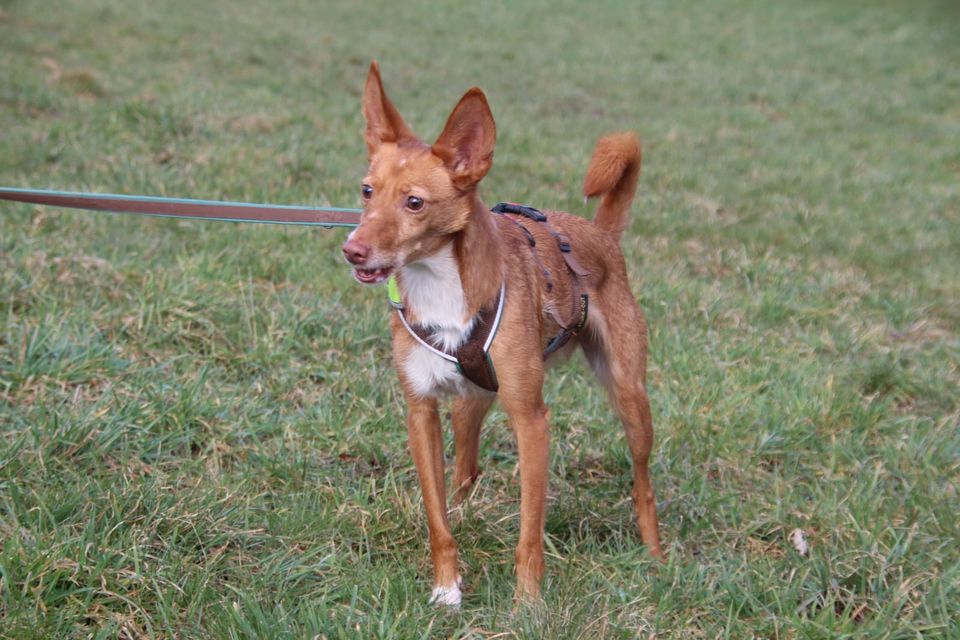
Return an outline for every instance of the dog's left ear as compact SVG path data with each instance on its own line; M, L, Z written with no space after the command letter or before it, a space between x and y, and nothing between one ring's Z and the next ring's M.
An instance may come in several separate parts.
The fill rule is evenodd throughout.
M496 136L495 122L484 93L479 88L471 88L461 99L449 117L443 131L432 146L432 151L444 161L456 187L465 190L471 188L483 178L491 167Z

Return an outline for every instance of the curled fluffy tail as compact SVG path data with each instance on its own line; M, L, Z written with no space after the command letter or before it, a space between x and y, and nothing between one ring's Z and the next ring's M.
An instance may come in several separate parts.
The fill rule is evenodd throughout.
M619 237L627 225L627 218L638 183L641 164L641 147L637 135L631 131L605 136L598 141L584 181L584 193L587 198L603 196L594 219L596 225Z

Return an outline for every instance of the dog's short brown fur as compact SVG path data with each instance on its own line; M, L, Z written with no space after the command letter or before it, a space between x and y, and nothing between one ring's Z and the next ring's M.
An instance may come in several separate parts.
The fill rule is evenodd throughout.
M575 285L553 238L541 223L522 221L537 241L533 251L521 228L504 216L492 214L477 195L477 185L491 168L496 127L484 93L475 87L466 93L454 109L437 141L431 145L417 139L385 94L377 65L371 64L362 100L370 164L363 188L364 212L360 223L342 247L360 282L375 283L396 275L409 320L433 327L437 341L453 349L466 339L480 309L492 303L505 281L506 298L502 324L489 352L501 385L497 394L485 392L460 376L451 364L421 347L394 316L391 326L394 358L408 407L407 428L427 515L434 576L433 601L458 606L461 597L456 543L448 524L439 398L454 394L453 423L455 442L454 501L461 501L478 475L478 443L481 424L494 399L498 396L517 437L521 487L520 534L516 550L517 598L537 598L544 571L543 534L548 472L548 411L543 402L544 346L561 331L549 308L567 316ZM580 284L591 302L586 326L555 357L580 345L622 420L634 465L633 497L641 536L653 556L661 557L654 493L648 474L648 458L652 444L651 412L645 387L647 346L646 322L631 292L619 242L639 178L641 157L639 141L633 133L606 136L598 143L586 175L584 191L588 197L603 196L593 222L562 212L547 211L550 226L571 238L575 257L590 273Z

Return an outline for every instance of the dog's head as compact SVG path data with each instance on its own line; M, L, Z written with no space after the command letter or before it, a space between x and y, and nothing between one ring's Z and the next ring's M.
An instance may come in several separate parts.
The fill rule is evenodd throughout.
M384 91L378 67L375 61L370 68L363 95L363 110L367 125L365 135L370 165L360 189L364 209L359 226L350 234L342 249L347 261L354 266L354 276L361 283L369 284L383 282L398 268L435 253L449 240L449 236L465 228L473 211L476 186L491 168L495 139L495 123L485 96L480 89L472 88L463 96L450 115L442 133L432 145L423 142L411 131Z

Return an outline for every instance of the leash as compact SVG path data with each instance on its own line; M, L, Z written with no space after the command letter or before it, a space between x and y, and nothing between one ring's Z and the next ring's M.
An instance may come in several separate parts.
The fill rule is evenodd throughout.
M0 199L25 203L80 209L173 218L236 222L248 222L325 227L357 227L362 210L330 207L312 207L156 197L39 190L0 187Z

